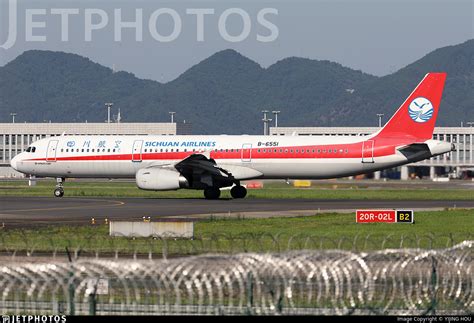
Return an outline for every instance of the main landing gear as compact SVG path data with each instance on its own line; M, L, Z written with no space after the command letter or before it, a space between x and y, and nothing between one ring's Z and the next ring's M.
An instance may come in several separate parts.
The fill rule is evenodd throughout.
M247 192L246 188L240 185L239 185L232 187L231 192L230 190L231 196L235 199L240 199L245 197L247 193ZM211 200L215 199L219 199L221 192L219 188L215 187L209 187L204 190L204 195L206 199L210 199Z
M57 197L62 197L64 194L63 182L66 180L63 178L57 178L56 181L57 182L56 187L54 191L54 196Z
M219 188L215 187L209 187L204 190L204 195L206 199L217 199L219 198L221 193Z
M247 189L244 187L240 185L232 187L231 192L231 196L236 199L240 199L245 197L247 193Z

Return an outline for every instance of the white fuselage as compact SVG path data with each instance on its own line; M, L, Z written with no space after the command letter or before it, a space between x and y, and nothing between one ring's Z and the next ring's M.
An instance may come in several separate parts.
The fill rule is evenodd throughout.
M317 179L341 177L371 172L404 164L411 162L396 149L411 143L408 139L398 138L379 140L372 136L311 136L307 137L297 136L284 137L276 136L153 136L61 136L46 138L36 142L30 146L31 150L21 153L12 160L12 166L19 171L28 174L47 177L134 178L138 170L150 166L171 166L193 154L202 154L214 160L219 167L232 170L237 179L263 178L268 179L281 179L294 178ZM432 156L448 152L452 149L449 143L427 140Z

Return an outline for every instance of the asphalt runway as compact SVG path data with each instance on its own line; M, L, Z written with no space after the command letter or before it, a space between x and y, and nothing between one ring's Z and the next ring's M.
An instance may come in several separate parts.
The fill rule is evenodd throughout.
M184 218L203 219L208 218L212 215L226 217L236 217L240 216L253 217L292 216L310 215L329 210L340 212L353 212L357 209L395 209L438 210L446 208L474 208L474 201L428 201L340 200L286 199L248 199L238 200L226 199L216 200L194 199L129 198L81 198L27 197L0 197L0 226L3 222L6 227L30 226L60 224L86 224L91 222L91 218L95 218L98 224L107 220L130 220L139 221L146 217L150 217L152 221L161 218Z

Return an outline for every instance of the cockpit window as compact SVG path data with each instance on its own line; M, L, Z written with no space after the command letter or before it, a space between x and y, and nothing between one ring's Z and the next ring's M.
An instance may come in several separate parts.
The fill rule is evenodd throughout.
M36 150L36 147L32 147L31 151L33 154Z
M31 147L28 147L26 150L26 152L30 152L31 151Z

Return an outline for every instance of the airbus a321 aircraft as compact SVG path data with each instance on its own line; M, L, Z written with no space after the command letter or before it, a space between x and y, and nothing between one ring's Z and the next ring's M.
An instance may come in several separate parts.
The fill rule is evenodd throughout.
M383 128L374 134L366 136L251 136L247 135L233 136L109 136L101 135L87 136L63 135L39 140L11 160L11 167L23 173L43 177L55 177L57 181L54 196L62 197L64 193L63 184L66 178L134 178L139 189L159 191L175 190L183 188L204 190L204 196L208 199L219 199L220 188L233 186L231 192L232 198L244 198L247 192L245 187L240 184L242 180L257 179L323 179L343 177L377 171L419 161L454 150L454 146L446 142L431 140L446 77L446 73L429 73L424 78Z

